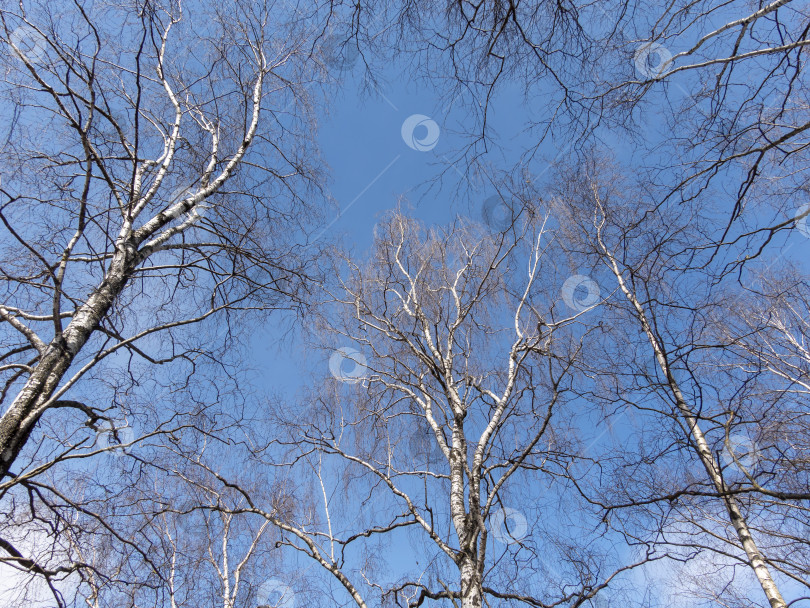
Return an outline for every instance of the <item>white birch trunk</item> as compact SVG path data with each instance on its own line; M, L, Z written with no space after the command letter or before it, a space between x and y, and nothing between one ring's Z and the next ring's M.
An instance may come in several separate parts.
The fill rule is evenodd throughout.
M611 268L623 293L635 309L643 329L648 338L658 363L676 400L677 407L691 434L699 457L712 483L723 498L729 518L750 565L762 589L772 608L786 608L787 604L783 598L751 533L746 521L734 496L727 494L728 489L720 472L720 468L697 421L669 367L665 354L653 332L643 308L635 294L627 285L622 276L617 264L600 239L600 245L610 261Z
M459 566L462 598L461 604L462 608L482 608L482 599L481 582L474 556L469 557L465 556Z
M57 336L47 347L39 362L21 390L0 420L0 479L6 476L42 413L45 405L51 398L76 355L86 343L125 286L134 265L135 248L127 244L120 246L104 279L79 309L61 336Z

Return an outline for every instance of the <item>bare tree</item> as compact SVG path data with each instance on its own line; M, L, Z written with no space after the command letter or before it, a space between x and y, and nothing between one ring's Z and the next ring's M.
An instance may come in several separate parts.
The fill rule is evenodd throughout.
M95 569L80 556L58 564L51 553L47 567L26 553L48 554L39 543L63 542L51 534L33 539L24 522L70 526L70 510L95 520L114 539L149 563L151 557L96 508L100 505L69 481L85 474L83 460L92 456L103 473L126 472L104 483L134 483L158 459L153 452L180 438L193 448L192 432L227 432L215 420L217 407L237 406L239 330L257 319L256 312L299 307L318 249L307 245L307 219L318 217L317 155L312 147L309 79L320 70L306 44L314 24L273 3L96 3L95 7L76 2L60 13L57 5L0 8L3 53L2 105L14 110L4 138L0 210L2 302L0 309L0 499L8 508L2 531L3 563L53 579L81 570L90 577ZM126 455L110 466L111 453ZM139 459L139 446L151 454Z
M793 194L806 193L807 105L803 71L810 17L797 1L709 3L569 2L331 3L313 10L272 2L89 4L77 0L68 8L48 4L0 8L3 37L1 105L10 117L2 148L0 356L0 501L0 562L43 583L60 606L85 600L89 605L212 602L231 608L257 597L243 576L268 554L269 521L281 545L311 558L331 575L344 599L366 607L371 593L400 606L447 600L466 608L496 601L535 606L584 606L621 587L627 570L663 556L686 561L705 554L752 572L771 606L787 606L784 579L808 587L806 419L792 397L807 398L806 281L800 274L754 288L734 284L732 269L749 278L745 267L810 215L810 206L793 210ZM331 68L341 69L357 49L374 84L374 54L404 53L445 98L473 108L472 143L461 152L470 176L497 135L490 130L490 105L503 82L517 82L530 98L543 91L543 110L527 119L534 138L524 153L532 161L549 135L577 153L575 171L561 176L556 219L520 187L510 224L493 234L467 222L431 231L398 213L380 225L372 259L341 267L317 329L330 337L332 378L306 399L305 417L281 407L272 421L242 409L240 331L272 310L300 308L317 272L305 219L317 214L319 172L312 134L314 101ZM635 167L639 182L623 191L623 176L604 176L587 153L604 126L626 135L647 155ZM637 446L624 441L596 458L591 398L603 404L608 425L621 423L616 407L629 405L642 413ZM560 302L560 283L586 265L606 289L582 307ZM409 541L420 563L387 572L385 547ZM755 436L757 464L734 441L742 434ZM210 575L199 588L186 584L195 568ZM196 520L200 535L173 529L182 520ZM515 181L531 191L532 175L518 170ZM641 138L636 128L651 123L664 127ZM242 456L256 469L245 474L235 464ZM272 474L298 483L279 489Z
M568 398L581 337L574 330L575 318L559 308L552 278L556 274L551 233L536 209L521 216L506 231L494 233L462 221L447 228L427 228L396 212L379 225L371 258L359 265L347 259L348 273L336 271L342 283L319 327L341 347L329 351L332 381L308 400L311 408L277 414L289 433L287 474L298 480L312 507L285 517L244 490L251 512L262 514L285 532L286 543L308 554L330 572L358 606L369 606L372 593L391 605L416 606L441 599L466 608L486 605L492 600L528 606L585 606L611 585L621 589L622 573L656 557L652 552L636 551L633 559L621 554L610 531L600 527L600 516L569 489L567 468L583 454ZM417 564L385 566L386 544L409 543Z
M798 269L785 261L774 260L731 300L724 316L714 320L719 343L726 344L734 363L717 367L725 376L745 376L746 387L733 402L734 406L724 425L724 453L732 478L732 487L769 515L767 520L780 522L766 530L775 545L770 554L773 568L806 588L810 588L809 546L804 531L809 521L808 460L810 433L807 428L808 378L810 363L807 350L808 330L807 320L808 292L806 279Z
M693 218L703 217L702 199L688 208L663 209L645 200L644 182L636 183L598 159L567 174L568 185L560 189L559 209L571 243L601 263L605 276L602 285L615 285L617 296L606 304L611 337L599 346L607 354L589 353L590 374L601 380L591 388L614 416L626 404L643 412L644 426L669 421L657 431L648 426L632 451L624 441L610 464L620 482L597 501L611 514L626 509L644 513L650 529L636 520L626 528L629 536L642 539L651 534L670 547L675 555L707 549L723 561L748 565L771 606L787 606L774 571L806 586L802 541L776 522L805 521L807 493L773 481L776 469L792 466L774 443L768 454L775 459L770 473L757 469L756 476L772 487L757 489L756 479L734 474L751 466L756 454L750 434L765 433L779 419L786 420L797 414L763 385L761 369L768 357L740 357L732 345L760 334L758 329L742 333L720 329L748 306L737 299L733 281L724 279L723 260L714 262L710 247L700 248L711 241L713 227L708 221L698 226ZM793 426L784 441L804 443L801 427ZM691 470L691 461L701 465L703 476Z
M714 237L713 247L736 249L741 259L728 260L731 267L754 256L778 234L792 229L810 210L792 208L792 195L806 192L808 109L804 57L810 41L810 16L805 5L794 0L750 3L672 0L654 5L634 0L602 2L517 2L509 0L462 0L443 3L407 2L396 4L369 0L333 3L347 24L346 33L366 57L407 56L410 73L442 96L444 108L465 107L470 118L464 125L469 137L452 160L471 177L476 177L491 150L509 146L493 126L490 107L501 91L523 89L528 110L525 121L532 138L524 145L527 165L541 155L558 158L587 153L593 144L611 146L616 138L632 142L635 166L649 174L661 204L668 201L686 203L712 189L727 214L727 226Z

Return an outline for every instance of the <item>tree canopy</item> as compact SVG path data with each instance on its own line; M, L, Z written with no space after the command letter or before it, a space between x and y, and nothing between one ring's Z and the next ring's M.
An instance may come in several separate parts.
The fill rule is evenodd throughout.
M810 10L797 0L645 3L632 0L385 2L106 0L21 1L0 7L0 106L5 117L0 148L0 580L0 604L11 606L294 608L303 606L600 608L669 606L796 607L810 604L810 185L807 172L810 101L804 62L810 42Z

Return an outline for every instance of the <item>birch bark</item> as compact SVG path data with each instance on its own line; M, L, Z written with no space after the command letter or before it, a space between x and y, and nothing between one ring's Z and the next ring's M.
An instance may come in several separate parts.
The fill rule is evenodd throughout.
M673 373L665 352L655 335L649 322L645 309L625 280L615 258L602 239L600 230L597 238L601 249L607 260L609 268L614 275L621 291L634 308L637 317L653 351L657 363L665 377L681 417L689 432L697 453L710 481L722 498L731 523L753 571L762 589L772 608L786 608L787 605L756 543L745 518L735 497L729 493L718 463L711 450L695 414L689 405Z

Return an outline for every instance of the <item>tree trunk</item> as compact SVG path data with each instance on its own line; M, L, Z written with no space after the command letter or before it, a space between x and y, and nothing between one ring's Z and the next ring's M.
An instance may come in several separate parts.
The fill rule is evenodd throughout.
M470 556L464 556L460 566L462 603L461 604L462 608L482 608L482 597L481 582L474 558Z
M755 542L737 501L735 497L727 493L728 489L720 472L719 466L693 414L685 402L679 387L671 379L672 388L677 400L679 410L686 420L696 445L698 453L706 471L715 487L723 496L728 514L737 536L752 568L772 608L786 608L786 604Z
M712 483L723 499L733 527L750 565L760 585L772 608L786 608L786 604L755 542L745 519L734 496L728 494L728 489L720 472L720 468L708 444L695 416L672 373L664 350L653 332L643 307L633 291L628 287L614 258L599 241L608 258L613 272L621 290L633 306L654 353L656 360L665 376L682 418L686 423L696 447L698 455Z
M27 441L34 427L44 411L42 407L53 395L77 354L97 328L128 281L137 256L135 247L126 243L119 246L104 279L78 310L63 333L52 340L25 384L9 408L0 419L0 480L8 475L9 470Z

